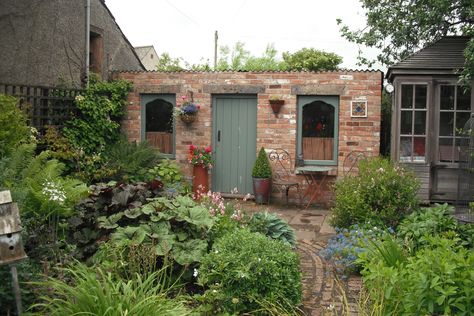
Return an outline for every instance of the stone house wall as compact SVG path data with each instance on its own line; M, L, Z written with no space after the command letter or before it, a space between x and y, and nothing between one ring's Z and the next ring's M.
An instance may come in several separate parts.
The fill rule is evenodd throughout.
M180 103L181 96L191 94L201 107L197 120L189 127L177 119L175 127L176 160L182 165L186 174L191 175L191 167L186 160L189 145L208 146L212 140L212 95L217 94L252 94L258 97L257 114L257 144L256 153L263 145L266 149L285 148L294 159L296 153L297 131L297 97L307 95L330 95L339 97L339 126L338 165L335 171L330 174L330 182L344 174L344 160L348 153L354 150L364 151L369 157L379 155L381 110L381 97L383 73L379 71L337 71L333 72L178 72L171 73L151 72L116 72L115 77L133 82L133 90L129 95L129 102L122 128L130 141L141 140L141 113L140 96L146 94L176 94L176 104ZM367 100L368 116L363 118L351 117L351 101ZM274 95L280 96L286 101L277 118L273 113L269 103L269 98ZM326 202L330 200L330 190L329 185L324 188ZM304 178L300 175L293 175L294 179L300 182L304 189ZM295 198L294 189L290 190L291 198Z

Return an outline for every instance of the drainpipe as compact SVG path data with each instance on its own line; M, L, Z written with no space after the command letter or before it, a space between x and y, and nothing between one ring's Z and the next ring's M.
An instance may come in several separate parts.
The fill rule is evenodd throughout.
M86 13L85 30L85 83L87 89L89 85L89 79L90 53L90 0L86 0L86 4L85 9Z

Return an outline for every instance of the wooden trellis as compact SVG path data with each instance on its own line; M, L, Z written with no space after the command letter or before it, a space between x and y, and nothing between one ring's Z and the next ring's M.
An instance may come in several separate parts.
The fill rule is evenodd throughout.
M19 98L19 107L23 109L28 113L29 125L36 128L41 135L44 133L46 126L50 125L58 128L62 128L65 121L69 120L76 109L74 102L75 98L83 90L75 89L69 89L53 87L37 86L17 85L0 83L0 93L13 96Z

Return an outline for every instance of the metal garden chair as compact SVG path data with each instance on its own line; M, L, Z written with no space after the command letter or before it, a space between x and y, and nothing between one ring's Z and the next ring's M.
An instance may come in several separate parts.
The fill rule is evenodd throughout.
M292 180L290 176L294 174L294 164L289 153L285 149L278 148L270 151L268 155L270 161L272 165L273 176L272 185L276 187L280 192L285 192L286 200L286 205L288 205L288 200L289 190L293 187L296 189L300 203L301 202L300 185L296 180Z

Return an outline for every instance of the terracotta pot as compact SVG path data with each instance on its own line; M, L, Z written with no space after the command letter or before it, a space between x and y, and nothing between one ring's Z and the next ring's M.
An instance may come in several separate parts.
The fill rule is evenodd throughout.
M208 181L208 171L206 167L202 164L197 164L199 165L194 165L193 170L193 192L195 195L199 193L199 194L203 194L208 192L209 188Z
M197 115L195 114L182 114L181 113L180 118L184 123L189 124L195 121Z
M253 186L255 199L256 203L260 204L265 203L269 204L272 183L272 179L270 178L253 178Z

